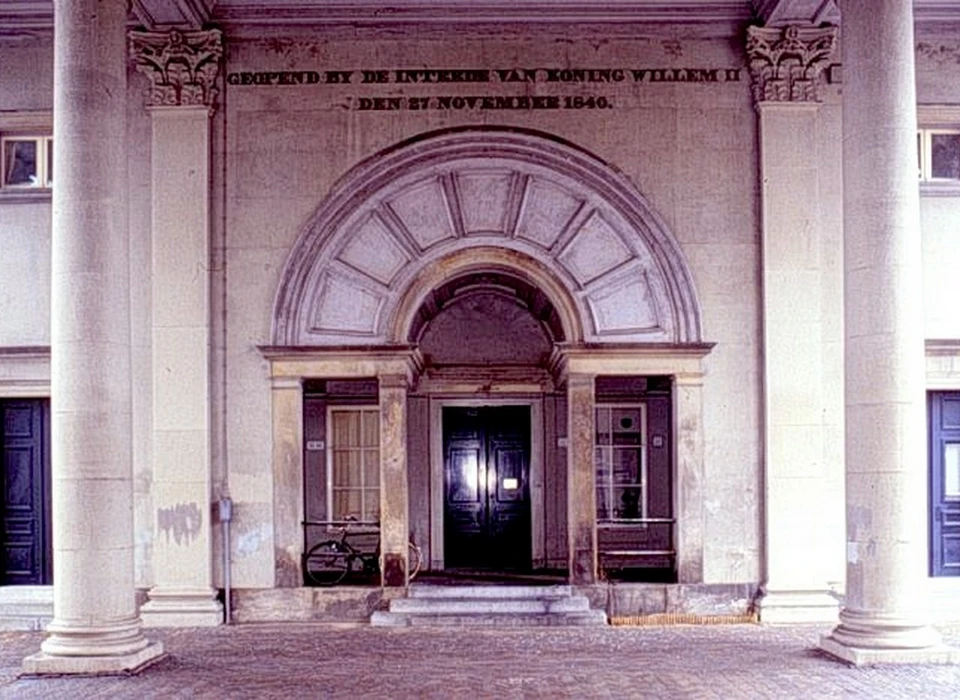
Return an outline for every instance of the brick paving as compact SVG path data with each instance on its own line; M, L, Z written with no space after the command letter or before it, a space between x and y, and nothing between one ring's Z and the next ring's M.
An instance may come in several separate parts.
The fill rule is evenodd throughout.
M103 698L532 698L807 698L911 698L957 700L960 696L960 666L914 666L851 668L826 658L813 648L826 627L735 625L613 628L493 629L376 629L361 625L247 625L206 629L149 630L149 636L164 641L169 656L135 677L17 679L22 656L37 650L42 637L37 633L0 633L0 698L88 699ZM943 629L946 641L960 646L960 625Z

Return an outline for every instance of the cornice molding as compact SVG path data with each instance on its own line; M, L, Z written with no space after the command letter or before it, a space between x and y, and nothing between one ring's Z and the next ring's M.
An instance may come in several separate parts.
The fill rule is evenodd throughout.
M217 90L216 82L223 50L222 36L220 30L188 31L171 30L167 32L130 32L130 54L138 70L149 78L151 84L147 99L147 106L214 106Z
M293 24L370 24L385 25L406 23L491 24L526 22L556 24L585 23L656 22L745 22L754 18L750 3L745 0L682 0L662 1L640 0L608 0L602 3L583 0L412 0L387 4L368 0L298 1L265 3L240 0L222 0L214 7L212 20L218 23L270 25Z
M751 26L747 31L746 49L755 103L776 102L819 102L819 75L828 64L837 44L837 27L818 28L791 26L783 29Z
M210 21L239 25L296 25L434 23L461 24L478 23L497 24L525 22L559 24L596 23L743 23L757 20L769 26L807 22L814 26L824 23L839 24L839 11L834 0L618 0L592 2L584 0L397 0L388 4L372 0L131 0L131 21L152 30L175 25L184 28L197 29ZM0 5L0 37L52 30L53 0L1 0ZM960 0L914 0L914 13L917 24L960 24Z

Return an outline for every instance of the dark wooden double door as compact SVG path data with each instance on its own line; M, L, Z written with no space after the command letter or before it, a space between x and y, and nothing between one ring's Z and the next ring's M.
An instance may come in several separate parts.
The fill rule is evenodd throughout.
M929 416L930 426L930 459L931 477L930 481L931 519L931 573L935 576L960 576L960 392L931 392Z
M21 400L0 400L0 503L0 585L49 584L52 580L50 509L49 407L47 400L25 399Z
M442 416L443 428L445 495L444 520L444 550L445 568L516 571L528 570L531 565L530 460L530 409L526 406L491 406L487 407L444 407Z

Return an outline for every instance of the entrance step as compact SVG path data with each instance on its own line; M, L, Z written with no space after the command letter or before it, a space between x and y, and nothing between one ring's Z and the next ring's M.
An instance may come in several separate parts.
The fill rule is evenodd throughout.
M374 612L370 621L373 626L467 626L478 625L501 626L555 626L604 625L607 621L604 611L591 609L587 597L574 593L570 586L525 586L495 585L447 586L412 584L406 598L391 599L388 610Z
M53 593L52 586L27 586L0 586L0 631L35 631L42 630L53 617Z

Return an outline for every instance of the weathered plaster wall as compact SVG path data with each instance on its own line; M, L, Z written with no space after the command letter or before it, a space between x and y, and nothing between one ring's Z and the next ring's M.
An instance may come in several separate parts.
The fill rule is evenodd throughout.
M7 203L0 199L0 310L0 346L44 346L50 343L50 242L51 208L49 201Z
M455 68L719 68L718 83L635 82L629 77L622 83L503 85L497 84L373 85L227 86L223 95L226 183L224 220L226 293L227 439L231 492L238 501L240 542L234 558L238 585L271 585L272 549L269 537L269 396L266 367L255 345L269 342L273 298L288 251L334 183L355 163L403 140L440 128L485 124L537 129L588 149L628 176L675 234L691 268L703 310L705 339L718 344L706 361L705 408L708 504L705 572L708 581L756 581L759 576L759 417L758 274L755 121L746 71L737 82L722 82L725 70L743 67L739 40L689 40L538 37L538 41L500 36L429 37L416 41L387 34L377 37L229 42L226 73L266 71ZM605 96L614 107L594 110L435 110L365 111L354 108L362 97L423 97L497 95Z
M956 274L960 266L960 190L945 196L930 196L921 188L921 225L923 237L925 330L925 336L930 339L960 339L960 316L957 312L956 300L960 297L960 277ZM939 105L960 106L960 41L955 34L924 31L917 35L917 92L919 105ZM947 126L960 129L960 117L956 122ZM921 115L920 126L925 126Z
M28 202L0 199L0 315L0 346L25 346L48 345L50 332L49 310L50 300L50 237L51 211L50 198L41 196ZM52 42L46 38L0 38L0 109L4 111L52 111Z
M923 234L925 329L925 337L931 339L960 339L960 314L956 305L960 299L960 243L960 192L957 196L943 197L921 197L921 226Z
M43 111L52 109L53 101L52 91L53 71L52 36L18 36L13 35L0 38L0 53L3 63L3 69L0 73L0 93L3 97L0 107L1 110Z

